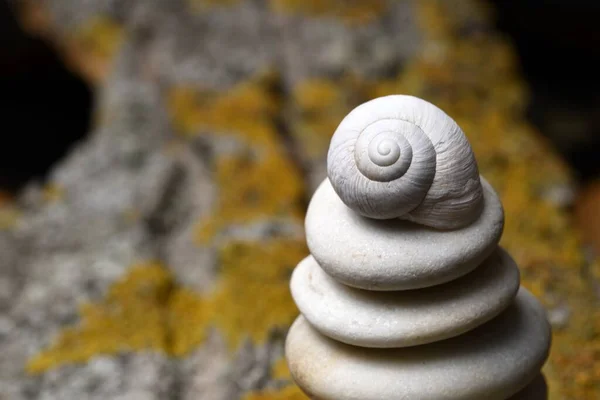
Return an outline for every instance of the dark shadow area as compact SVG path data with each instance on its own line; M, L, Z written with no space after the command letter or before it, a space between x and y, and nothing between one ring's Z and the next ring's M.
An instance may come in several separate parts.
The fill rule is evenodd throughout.
M530 120L550 139L583 181L597 176L600 171L600 2L588 0L529 0L513 1L491 0L496 9L497 27L512 39L520 58L522 71L532 90L532 100L529 112Z
M54 51L41 40L29 37L19 27L12 13L5 1L0 0L0 95L3 143L0 147L0 190L16 191L31 179L43 179L51 166L65 154L74 142L84 137L90 126L92 99L91 89L78 77L68 71Z

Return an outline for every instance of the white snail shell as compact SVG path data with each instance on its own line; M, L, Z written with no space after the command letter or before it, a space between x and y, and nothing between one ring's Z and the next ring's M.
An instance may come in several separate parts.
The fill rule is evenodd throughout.
M332 138L328 155L328 176L333 187L338 195L347 206L366 217L381 219L401 218L438 229L454 229L467 226L478 217L483 206L483 194L477 164L470 145L462 131L455 121L434 105L416 97L401 95L392 95L371 100L355 108L341 122Z

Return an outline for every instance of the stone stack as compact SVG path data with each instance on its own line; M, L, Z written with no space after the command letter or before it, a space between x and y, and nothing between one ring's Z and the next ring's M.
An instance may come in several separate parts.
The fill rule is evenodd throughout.
M407 96L389 96L370 101L356 108L342 121L332 140L328 161L328 178L319 186L311 200L305 221L307 240L311 254L296 267L291 280L292 295L301 313L289 332L286 344L286 358L295 381L311 398L344 400L427 399L487 399L547 399L546 386L540 371L548 355L551 335L544 309L526 289L521 288L518 268L508 253L498 246L502 234L504 218L501 202L491 186L479 175L469 144L455 122L432 104ZM409 211L393 218L379 216L377 208L391 197L403 196L405 192L394 192L392 180L409 177L419 161L418 135L425 135L437 155L427 163L434 165L435 175L418 205L408 205ZM384 182L380 175L395 162L409 164L405 171ZM445 215L454 211L463 222L450 218L443 224L454 228L440 228ZM362 156L372 159L371 171L360 166ZM473 200L469 212L455 211L466 203ZM469 164L471 177L460 177ZM456 156L445 157L455 151L449 146L460 146ZM361 197L369 207L356 205ZM369 150L357 157L365 143ZM467 180L454 188L450 182ZM388 191L383 198L375 192L380 190ZM356 168L339 163L359 164ZM441 216L430 222L436 212ZM422 210L423 203L431 210ZM365 176L371 180L360 183Z

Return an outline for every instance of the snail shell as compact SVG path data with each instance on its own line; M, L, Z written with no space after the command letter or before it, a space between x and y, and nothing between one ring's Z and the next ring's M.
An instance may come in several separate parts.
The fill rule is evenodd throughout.
M438 229L454 229L467 226L479 216L483 206L483 194L477 164L470 145L461 129L454 120L433 104L412 96L392 95L371 100L355 108L341 122L332 138L328 155L328 175L332 185L338 195L347 206L364 216L377 219L401 218Z

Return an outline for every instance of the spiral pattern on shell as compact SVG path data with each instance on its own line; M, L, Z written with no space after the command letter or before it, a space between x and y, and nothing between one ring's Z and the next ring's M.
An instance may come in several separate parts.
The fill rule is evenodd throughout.
M340 124L332 138L328 156L328 176L335 191L347 206L366 217L381 219L401 218L439 229L456 229L467 225L477 218L482 208L483 196L478 169L472 150L464 134L456 122L434 105L412 96L396 95L374 99L359 106L349 113Z

